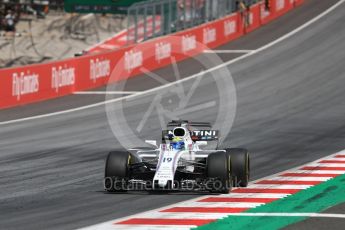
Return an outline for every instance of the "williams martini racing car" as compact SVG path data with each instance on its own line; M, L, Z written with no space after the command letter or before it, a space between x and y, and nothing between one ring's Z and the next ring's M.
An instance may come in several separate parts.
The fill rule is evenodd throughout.
M250 163L249 154L246 149L234 148L218 149L218 139L219 132L215 130L211 130L212 125L208 123L181 121L173 121L167 124L167 130L162 131L162 142L158 147L156 141L145 141L155 148L140 148L130 149L126 151L114 151L109 153L106 160L104 184L105 190L109 192L125 192L129 190L188 190L209 191L215 193L229 193L232 187L245 187L248 185L250 170ZM215 147L206 149L212 142L216 142Z

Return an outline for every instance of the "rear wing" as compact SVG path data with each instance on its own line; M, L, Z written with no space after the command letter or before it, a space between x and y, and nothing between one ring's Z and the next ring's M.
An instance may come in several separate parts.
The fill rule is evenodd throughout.
M195 131L190 131L190 135L193 141L217 141L219 138L219 131L217 130L193 130ZM164 142L168 140L172 140L174 135L172 130L163 130L162 133L162 141Z
M179 127L183 125L181 124L188 124L188 126L194 127L211 128L212 128L212 127L211 123L207 122L190 122L186 120L174 120L170 122L167 125L168 128L173 127Z

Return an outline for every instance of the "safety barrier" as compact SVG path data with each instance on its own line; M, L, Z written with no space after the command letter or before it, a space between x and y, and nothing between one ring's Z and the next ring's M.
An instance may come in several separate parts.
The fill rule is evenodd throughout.
M274 18L278 17L282 15L291 10L294 6L294 0L276 0L274 4L272 4L272 6L274 9L275 15L274 13Z
M200 53L207 47L214 48L237 38L251 31L281 15L301 4L304 0L270 0L270 4L269 11L265 2L260 2L252 6L249 11L239 13L235 13L218 20L193 28L173 34L174 38L170 36L161 37L132 46L125 47L121 49L101 54L86 56L43 64L38 64L0 70L1 83L0 88L0 108L7 108L59 97L67 95L77 91L81 91L91 89L108 84L112 70L123 56L123 71L110 81L117 81L126 79L142 73L141 67L151 71L171 64L170 56L173 54L177 62ZM206 46L199 46L198 43L204 44ZM143 52L151 49L152 52ZM173 43L171 39L175 39ZM176 37L178 41L176 44Z

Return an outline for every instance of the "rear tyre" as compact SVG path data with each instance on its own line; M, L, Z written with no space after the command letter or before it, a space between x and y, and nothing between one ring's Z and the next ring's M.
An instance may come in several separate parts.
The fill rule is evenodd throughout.
M125 151L114 151L109 153L106 160L105 171L105 178L104 182L105 190L109 192L123 191L127 191L125 189L126 184L126 180L129 175L129 165L131 162L132 158L130 153Z
M218 193L228 194L230 192L232 184L231 169L231 160L230 155L229 155L224 152L216 152L210 154L207 159L207 176L209 180L207 184L208 188L211 192Z
M231 173L233 177L233 186L236 187L247 187L250 177L250 159L248 150L239 148L229 148L231 149L226 149L227 155L230 155L231 159Z

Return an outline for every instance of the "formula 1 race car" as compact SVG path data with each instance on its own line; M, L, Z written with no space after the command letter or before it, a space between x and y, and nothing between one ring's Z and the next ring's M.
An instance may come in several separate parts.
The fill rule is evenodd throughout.
M229 193L232 187L245 187L248 185L250 170L250 162L248 150L237 148L229 148L220 150L217 146L212 150L205 150L206 146L212 142L216 142L218 147L219 132L215 130L211 130L212 125L208 123L181 121L173 121L168 124L167 130L162 131L162 142L158 147L156 141L145 141L155 148L142 148L130 149L126 151L114 151L109 153L106 160L104 184L105 190L109 192L124 192L130 190L191 190L208 191L216 193Z

